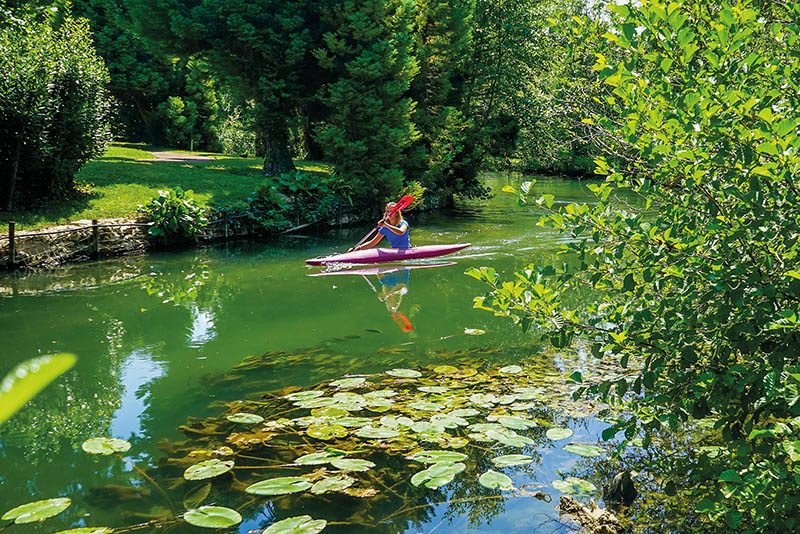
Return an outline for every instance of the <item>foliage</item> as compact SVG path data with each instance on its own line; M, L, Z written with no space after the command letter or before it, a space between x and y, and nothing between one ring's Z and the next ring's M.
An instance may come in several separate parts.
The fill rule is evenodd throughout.
M153 198L147 205L140 206L140 210L149 222L153 223L149 230L150 234L157 237L185 239L183 238L197 238L203 234L205 226L208 222L205 215L205 210L189 195L192 191L184 192L180 187L174 190L160 191L158 196Z
M628 440L643 430L648 445L651 432L710 417L725 440L714 454L702 454L690 459L688 495L705 517L708 530L772 532L797 530L800 427L800 375L795 348L800 344L800 275L796 268L800 231L796 180L800 166L800 109L795 82L800 76L797 52L800 41L800 3L774 5L762 13L746 4L669 3L657 1L634 5L613 6L612 28L605 36L616 57L599 54L595 68L612 93L606 101L621 117L598 114L584 118L600 132L610 155L596 163L606 182L592 186L598 203L555 208L553 195L544 195L537 203L550 213L541 220L544 225L568 230L574 238L563 250L577 258L577 268L530 266L508 282L486 269L467 272L491 285L491 293L475 303L521 322L526 328L535 324L558 346L565 346L578 333L590 337L595 357L617 357L624 368L636 361L642 367L635 379L622 378L582 389L610 400L626 397L632 416L618 421L603 434L608 439L621 430ZM561 300L564 289L586 284L597 290L602 302L580 309L566 309ZM643 199L640 205L615 207L611 195L617 191L632 191ZM592 40L578 28L576 35Z
M400 167L405 151L420 136L411 120L415 104L406 94L418 68L411 52L411 26L413 14L410 3L402 0L367 0L363 2L348 2L323 10L322 19L330 30L324 36L325 46L313 52L320 65L334 78L321 89L321 99L328 111L325 124L318 131L318 139L330 161L336 164L336 172L351 182L365 205L379 205L386 197L393 197L401 190L404 176Z
M112 102L105 88L108 78L108 71L94 50L88 25L84 21L67 16L62 24L55 29L45 22L12 18L9 23L0 27L0 161L4 170L0 179L0 208L10 210L17 196L26 202L62 196L72 192L74 176L86 161L101 154L110 138L109 124Z
M218 131L218 138L222 153L229 155L234 155L244 157L251 157L255 156L255 136L241 106L235 106L230 96L226 95L221 100L221 109L223 118Z
M18 365L7 374L0 383L0 425L6 421L29 400L46 387L50 383L73 366L76 360L75 356L71 354L58 354L50 356L43 356L28 360Z

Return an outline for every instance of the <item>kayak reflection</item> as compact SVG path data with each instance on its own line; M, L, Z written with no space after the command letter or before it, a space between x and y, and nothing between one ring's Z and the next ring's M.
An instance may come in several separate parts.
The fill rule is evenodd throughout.
M379 300L384 303L393 320L403 332L411 332L414 328L408 317L399 311L404 296L408 293L410 284L410 271L414 269L442 267L456 264L455 261L423 264L403 265L383 265L374 267L324 271L310 274L308 276L353 275L362 276L372 290L377 294ZM381 289L376 288L375 284L370 280L369 276L375 276Z

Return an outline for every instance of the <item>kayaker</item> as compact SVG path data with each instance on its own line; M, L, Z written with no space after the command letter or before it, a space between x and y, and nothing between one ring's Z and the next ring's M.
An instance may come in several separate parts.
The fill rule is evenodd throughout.
M392 248L411 248L409 233L409 225L403 218L401 209L397 211L389 217L388 215L392 209L396 206L396 202L389 202L385 208L385 217L376 224L379 228L379 233L369 241L357 247L349 249L348 252L366 249L373 247L379 243L385 236L388 240Z

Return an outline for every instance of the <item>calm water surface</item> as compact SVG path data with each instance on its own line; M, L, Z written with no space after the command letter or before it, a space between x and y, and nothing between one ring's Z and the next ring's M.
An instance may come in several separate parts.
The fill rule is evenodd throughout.
M125 457L157 478L165 453L159 441L186 439L178 429L189 418L220 414L220 402L294 385L307 386L348 373L371 373L391 368L443 364L471 352L501 366L539 353L542 349L510 322L473 308L473 298L485 292L484 286L463 274L468 267L492 266L505 277L532 261L543 263L559 261L554 254L565 237L537 226L537 210L518 207L512 195L500 193L489 201L459 201L455 209L433 215L407 213L414 245L471 241L473 246L439 262L447 265L376 274L315 276L322 269L305 267L304 259L344 250L363 235L365 227L319 235L299 235L268 243L233 243L205 249L149 255L73 266L54 272L0 278L0 375L30 356L62 351L78 354L78 364L0 429L0 512L32 500L68 495L74 502L67 511L38 525L14 525L7 532L53 532L75 526L106 525L116 527L142 522L164 511L159 495L126 464L113 457L91 457L80 450L81 441L93 436L114 436L134 444ZM554 520L558 492L544 486L581 460L547 441L525 452L541 455L541 461L513 472L515 484L546 489L555 499L551 505L528 497L444 504L409 511L375 528L330 525L330 532L445 533L544 533L568 531ZM267 527L274 520L304 512L319 517L314 502L288 496L245 508L239 534ZM228 378L233 367L249 356L282 351L285 363L257 371L244 383ZM572 181L539 181L535 187L563 202L589 200L585 185ZM365 507L377 518L391 514L397 505L379 499L373 504L349 499L328 514L352 515ZM577 441L596 441L601 423L579 418L560 421L574 429ZM425 497L432 503L470 494L470 488L444 488ZM540 357L570 373L575 361L550 353ZM159 480L178 504L187 487L170 490L175 480ZM172 528L174 532L203 532L184 523ZM465 335L465 329L485 329L486 335ZM497 192L506 182L498 177L491 184Z

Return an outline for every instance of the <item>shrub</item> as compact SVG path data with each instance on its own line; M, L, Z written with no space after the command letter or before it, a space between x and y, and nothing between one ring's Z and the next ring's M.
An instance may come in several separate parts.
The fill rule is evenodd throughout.
M158 237L183 239L190 238L196 238L202 235L207 222L204 209L179 188L173 191L162 191L145 206L139 206L140 210L153 225L149 231L151 235Z
M11 209L16 197L26 201L62 196L72 191L74 176L86 161L102 154L110 138L110 119L112 111L112 100L105 88L110 78L102 59L95 53L89 28L85 21L67 16L56 30L46 23L12 18L0 29L0 166L3 170L0 176L0 209Z

